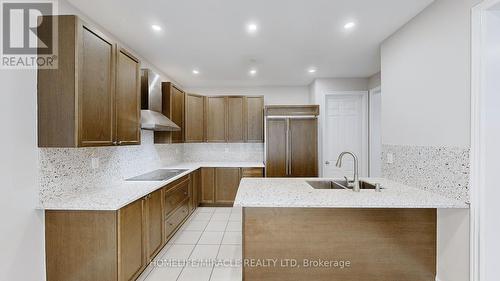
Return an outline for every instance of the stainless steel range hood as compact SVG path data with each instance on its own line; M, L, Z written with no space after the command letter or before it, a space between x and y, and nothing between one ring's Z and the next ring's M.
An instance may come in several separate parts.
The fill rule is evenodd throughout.
M141 69L141 128L143 129L157 131L179 131L180 127L164 115L162 113L162 94L160 76L149 69Z

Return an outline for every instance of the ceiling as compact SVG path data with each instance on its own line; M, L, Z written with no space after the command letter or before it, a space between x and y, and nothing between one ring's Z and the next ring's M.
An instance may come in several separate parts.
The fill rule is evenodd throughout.
M145 58L185 87L233 87L279 85L307 85L316 77L367 77L379 71L380 67L379 47L381 42L426 7L432 0L232 0L68 0L75 6ZM257 23L258 29L255 34L249 34L246 29L249 22ZM347 31L343 26L350 21L357 23L355 27ZM155 31L150 27L154 24L161 26L162 31ZM306 71L313 66L318 70L314 74ZM249 74L250 69L257 69L255 77ZM192 74L193 69L199 69L199 75Z

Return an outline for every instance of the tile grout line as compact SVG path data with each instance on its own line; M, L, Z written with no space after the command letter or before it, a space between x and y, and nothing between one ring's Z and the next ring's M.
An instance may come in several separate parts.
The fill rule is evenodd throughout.
M196 243L190 253L187 259L189 260L189 259L194 251L196 247L197 246L200 239L201 239L201 235L202 235L204 231L203 229L202 233L198 239ZM178 281L180 277L184 271L185 267L186 269L186 263L178 275L176 279L176 281ZM213 212L210 217L211 218L213 214ZM206 229L206 226L205 227Z

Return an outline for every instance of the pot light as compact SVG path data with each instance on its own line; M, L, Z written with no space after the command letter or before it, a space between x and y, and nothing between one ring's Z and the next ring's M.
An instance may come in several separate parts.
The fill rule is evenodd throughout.
M247 26L247 32L253 34L251 33L256 33L258 29L258 25L255 23L249 23Z
M315 68L309 68L308 71L307 69L308 73L312 73L310 74L315 73L317 72L317 69Z
M161 26L157 25L152 25L151 28L155 31L161 31L162 30Z
M349 22L344 25L344 29L348 30L354 28L356 26L355 22Z
M249 71L249 75L254 76L257 74L257 70L256 69L252 69Z
M193 69L192 72L194 75L198 75L200 73L199 70L195 69Z

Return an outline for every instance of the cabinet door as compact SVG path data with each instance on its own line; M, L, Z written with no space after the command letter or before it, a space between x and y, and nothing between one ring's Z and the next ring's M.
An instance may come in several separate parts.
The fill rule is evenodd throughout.
M264 177L264 170L263 168L251 167L249 168L242 168L242 177L253 177L260 178Z
M134 279L139 274L145 263L146 258L145 257L144 232L143 228L144 222L143 207L144 203L144 199L140 199L120 209L118 213L118 242L119 246L118 267L119 281L128 281Z
M206 124L207 142L226 142L226 97L206 97Z
M214 198L215 186L214 188L215 180L215 168L202 168L201 171L201 203L214 203Z
M148 261L152 260L153 258L160 249L163 241L162 237L163 227L162 200L162 190L160 189L150 194L147 200L147 227L148 233L147 238L147 255Z
M240 168L216 168L215 195L215 203L234 203L234 202L239 185L241 179L241 175Z
M204 142L204 98L205 97L191 94L186 94L185 97L185 142Z
M199 169L190 174L191 180L190 182L191 186L190 191L191 189L190 204L190 211L192 212L199 206L201 186L200 180L200 171Z
M246 101L247 107L246 117L247 131L247 139L246 137L247 142L263 142L264 137L263 128L263 119L264 97L247 97Z
M238 97L228 96L227 99L227 142L244 142L245 138L246 126L246 119L244 101L244 97Z
M184 142L184 132L185 128L184 121L184 100L185 102L184 92L172 85L171 96L171 120L181 128L181 131L172 131L172 143L180 143Z
M287 170L288 172L287 163L287 119L267 119L266 153L266 177L283 177L287 176Z
M114 44L110 41L83 26L81 30L81 35L79 47L80 62L79 65L79 71L78 114L79 118L78 135L78 142L80 146L95 146L112 145L114 138L113 120L114 118L114 64L115 60L114 56L115 50Z
M310 119L290 119L289 127L289 148L290 146L289 155L289 176L296 177L318 177L317 141L317 119L312 118Z
M124 50L120 49L117 54L116 73L116 89L115 93L116 107L116 140L119 145L132 144L140 144L140 90L139 61Z

